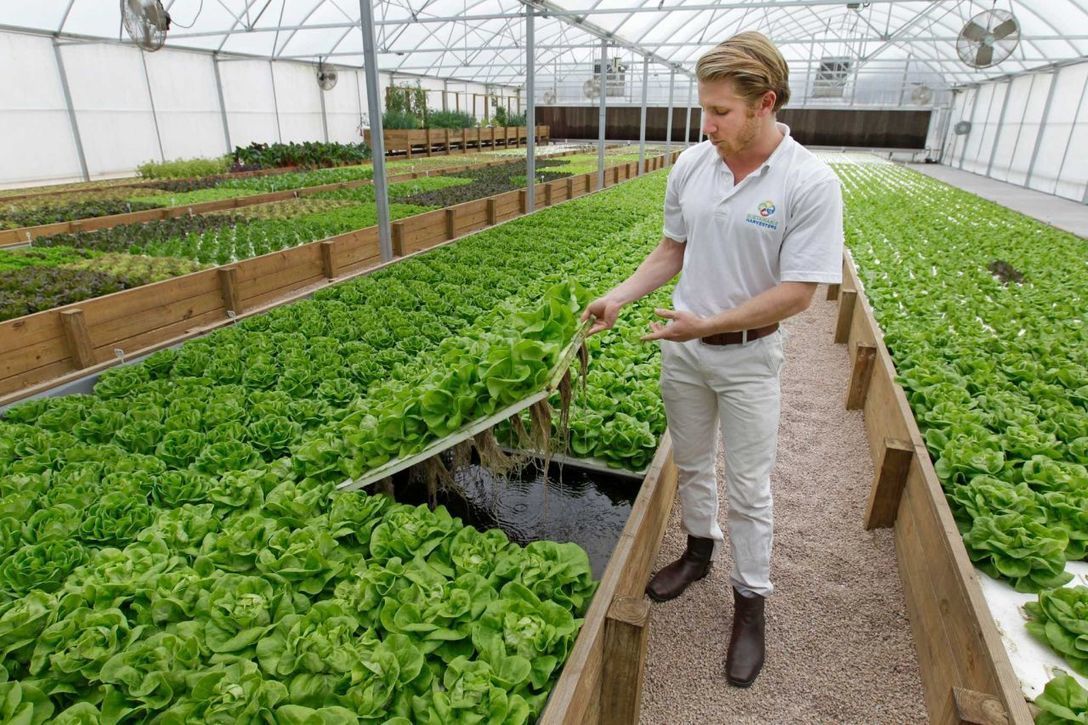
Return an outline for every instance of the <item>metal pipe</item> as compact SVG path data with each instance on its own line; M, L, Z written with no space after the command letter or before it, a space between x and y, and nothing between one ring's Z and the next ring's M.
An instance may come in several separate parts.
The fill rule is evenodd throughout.
M601 40L601 66L599 118L598 151L598 189L603 189L605 184L604 180L605 174L604 167L606 128L606 111L608 52L608 40Z
M692 98L694 83L694 77L689 80L688 98L687 99L686 110L685 129L684 142L685 148L690 142L690 132L692 104Z
M145 78L145 83L148 93L152 116L153 124L160 153L160 158L162 162L166 162L164 151L154 100L153 94L146 62L146 54L144 50L140 49L141 60Z
M364 49L364 68L366 76L368 110L370 118L373 187L375 194L379 239L380 258L384 262L393 259L387 179L386 175L381 103L381 97L374 30L373 9L370 0L360 0L360 24Z
M667 110L666 133L666 165L671 165L670 157L672 137L673 115L673 103L675 72L675 68L671 68L669 76L668 111Z
M214 76L215 78L225 142L227 153L231 153L233 149L230 136L228 119L225 107L225 101L217 54L212 54Z
M277 140L282 144L282 132L280 122L278 107L278 101L277 97L274 70L272 60L269 60L270 76L271 82L272 96L274 107L274 113L277 135Z
M647 107L647 96L648 76L649 58L644 56L643 61L642 87L641 100L640 123L639 152L639 158L638 173L642 174L646 172L645 163L645 151L646 129Z
M1043 107L1043 114L1040 120L1039 127L1031 158L1029 164L1025 181L1025 186L1030 188L1030 184L1037 158L1045 131L1058 82L1059 72L1055 71L1051 77L1051 83L1045 103Z
M526 213L534 211L536 207L535 196L535 134L536 130L535 109L535 15L533 6L527 4L526 9L526 90L527 104L526 113L527 139L526 154L527 170Z
M60 49L59 43L54 37L53 45L62 88L78 157L84 181L90 180L88 167L76 116L71 97L69 85Z

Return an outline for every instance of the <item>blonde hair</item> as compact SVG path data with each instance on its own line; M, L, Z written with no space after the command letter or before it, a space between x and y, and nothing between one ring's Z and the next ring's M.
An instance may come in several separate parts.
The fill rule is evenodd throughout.
M777 47L764 35L754 31L747 31L734 36L705 53L697 62L696 73L700 81L732 80L739 96L753 103L769 91L776 92L775 113L784 106L790 97L788 65Z

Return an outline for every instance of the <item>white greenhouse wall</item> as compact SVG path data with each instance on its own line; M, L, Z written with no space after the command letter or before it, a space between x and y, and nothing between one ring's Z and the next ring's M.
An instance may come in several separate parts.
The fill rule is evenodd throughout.
M253 142L325 141L348 142L361 141L360 128L368 116L365 74L359 69L340 68L337 86L324 93L318 88L310 63L213 56L209 53L168 48L147 54L128 44L59 41L59 53L66 73L76 122L75 130L69 114L53 39L43 35L0 31L0 155L0 188L72 181L84 176L76 139L82 143L89 179L132 175L142 162L218 156ZM484 119L485 85L420 77L431 108L441 109L445 91L449 109L454 110L456 93L462 109ZM514 88L492 89L516 109ZM383 99L391 77L383 73L378 77ZM396 75L396 84L414 84L417 78ZM216 66L221 80L223 105L216 84Z
M987 83L967 89L955 96L945 137L943 163L1002 181L1088 203L1088 164L1082 163L1088 152L1088 62L1059 68ZM965 135L955 135L953 128L957 121L971 121L971 130Z

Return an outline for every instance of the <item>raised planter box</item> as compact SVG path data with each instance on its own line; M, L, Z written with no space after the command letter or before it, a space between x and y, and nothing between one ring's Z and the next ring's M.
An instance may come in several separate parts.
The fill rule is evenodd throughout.
M902 387L895 382L896 372L848 251L844 257L842 286L829 289L829 299L839 299L839 313L834 340L849 345L851 376L846 397L846 408L862 410L876 474L869 500L865 528L894 527L897 558L922 677L928 714L932 723L1012 723L1031 725L1032 717L966 551Z
M529 127L478 127L465 129L429 129L401 130L395 129L383 130L385 155L404 153L408 159L421 154L427 156L457 153L467 153L469 149L519 147L527 142L529 135ZM536 137L539 142L547 143L550 139L550 128L539 124L536 128ZM371 146L371 132L368 128L364 132L364 140Z
M273 253L6 321L0 323L0 406L109 367L126 358L150 352L308 294L333 282L371 271L381 266L377 227L369 227ZM393 224L394 253L399 257L423 251L466 234L526 214L525 191L514 191L401 220ZM597 173L591 173L536 185L536 209L577 196L596 190ZM605 171L606 187L632 176L637 164L627 164Z

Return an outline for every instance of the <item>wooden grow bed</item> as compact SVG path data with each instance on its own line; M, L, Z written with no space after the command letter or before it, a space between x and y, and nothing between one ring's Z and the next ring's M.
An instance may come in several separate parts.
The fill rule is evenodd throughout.
M242 196L219 200L67 221L0 231L0 248L21 246L32 243L35 239L61 234L101 230L129 224L135 224L240 208L310 196L324 192L358 188L373 184L369 178L342 182ZM483 168L511 163L517 159L498 158L482 163L455 165L431 170L399 174L388 177L388 184L424 177L452 174L465 170ZM549 157L554 158L582 153L581 151L569 151Z
M383 130L383 141L386 155L394 153L404 153L408 159L418 155L432 156L436 154L467 153L470 147L481 151L486 148L519 147L528 141L529 127L477 127L465 129L447 129ZM546 144L550 139L550 126L538 125L536 129L536 140ZM371 146L369 129L364 132L364 141Z
M298 298L330 284L373 271L381 266L377 228L370 227L273 253L9 320L0 323L0 406L112 366L127 357L144 354ZM526 213L526 191L517 190L396 221L392 226L394 253L399 259ZM596 172L535 185L536 209L598 190ZM637 161L605 169L605 187L637 176ZM647 159L648 171L665 167L665 156Z
M827 298L840 300L834 341L849 345L851 372L845 407L863 410L866 430L876 473L867 508L865 528L894 527L897 559L920 667L929 719L934 723L1014 723L1030 725L1032 717L966 551L927 450L902 387L895 382L896 371L858 277L849 251L844 254L842 286L831 286Z
M666 529L677 488L677 471L673 462L671 437L666 431L644 479L629 516L600 582L573 648L538 722L542 725L605 725L638 723L647 649L650 604L643 591Z

